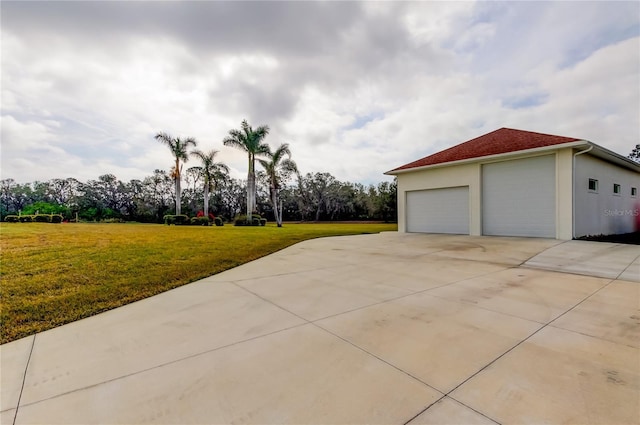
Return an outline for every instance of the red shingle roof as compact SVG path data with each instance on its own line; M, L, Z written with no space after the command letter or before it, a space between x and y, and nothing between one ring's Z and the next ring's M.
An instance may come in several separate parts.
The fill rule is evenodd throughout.
M581 140L582 139L551 135L508 128L502 128L423 158L394 169L390 173L401 170L456 161L531 149L567 143Z

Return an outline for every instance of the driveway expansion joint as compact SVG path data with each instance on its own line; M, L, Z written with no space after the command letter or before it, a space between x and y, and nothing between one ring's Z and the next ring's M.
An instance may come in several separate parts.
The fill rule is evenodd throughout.
M446 395L442 395L442 396L428 405L427 406L412 417L410 419L403 423L403 425L407 425L409 424L419 416L436 404L447 397Z
M28 370L35 345L36 337L37 339L37 334L33 335L33 336L31 345L27 361L22 379L21 387L17 403L16 404L16 408L12 424L15 425L20 406L21 406L21 400L25 385Z
M245 288L244 289L250 293L279 308L305 321L306 323L295 326L296 327L303 326L308 324L313 326L339 339L357 349L369 355L403 373L409 376L417 381L442 394L442 392L434 387L423 381L406 371L373 354L361 347L321 326L316 322L320 320L324 320L325 318L318 319L314 321L311 321L295 313L290 311L283 307ZM355 311L375 305L386 303L393 300L386 300L380 302L365 306L352 310ZM408 295L406 295L397 298L401 298ZM345 314L345 312L336 315Z
M212 353L221 350L265 337L294 329L299 327L308 325L310 323L302 323L291 326L242 340L237 341L210 349L195 353L146 368L138 370L88 385L66 391L47 397L20 405L24 407L37 404L45 401L55 399L70 394L101 386L102 385L113 382L161 368ZM17 416L17 408L16 413Z
M545 326L550 326L554 327L552 324L554 322L573 310L586 301L595 295L599 292L611 285L616 280L611 278L611 280L584 298L573 306L557 316L548 322ZM564 329L565 328L557 327L556 328Z
M549 321L543 324L539 328L510 348L498 356L464 380L445 394L446 397L449 397L482 415L486 417L482 412L478 412L477 410L470 407L451 396L452 393L486 369L497 362L502 358L530 339L541 331L547 327L554 327L552 323L569 312L574 309L597 293L605 288L616 280L612 280L596 290L568 309ZM487 418L495 422L497 422L488 416Z
M323 327L316 323L310 323L314 326L343 341L344 342L361 351L389 366L408 376L426 386L436 391L441 394L446 395L441 391L401 368L387 361L363 348L358 345L339 335Z
M636 262L640 259L640 255L638 255L626 268L619 273L615 279L616 280L620 279L621 276Z
M437 400L430 404L402 425L410 425L413 420L414 420L427 411L439 402L448 398L461 405L471 410L498 425L502 425L501 423L494 419L481 412L466 404L460 401L448 394L445 394Z

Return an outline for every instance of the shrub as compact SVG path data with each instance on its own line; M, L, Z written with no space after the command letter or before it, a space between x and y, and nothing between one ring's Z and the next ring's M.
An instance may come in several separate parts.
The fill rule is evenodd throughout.
M16 222L27 223L31 222L50 223L62 223L64 219L63 215L57 214L39 214L35 215L23 215L19 216L15 215L9 215L5 216L4 221L18 223Z
M181 215L175 215L175 224L178 225L182 225L189 224L190 221L188 216L186 215Z
M234 220L234 226L244 226L248 225L247 223L247 219L246 215L238 215Z
M175 225L187 225L192 223L187 215L181 215L183 214L180 215L165 215L163 218L164 223L168 225L174 224Z
M106 223L125 223L125 220L121 218L107 218L102 220L101 221L101 222Z
M209 220L209 218L204 216L200 216L198 217L194 217L190 219L190 224L193 225L209 226L210 225Z
M51 222L51 216L48 214L38 214L34 216L34 221L43 223L41 222L47 223Z
M252 215L252 218L250 222L245 215L240 215L235 218L234 222L234 226L264 226L266 223L266 219L261 218L257 213L256 215Z
M214 221L216 226L223 226L224 224L223 220L219 217L215 217L215 219Z

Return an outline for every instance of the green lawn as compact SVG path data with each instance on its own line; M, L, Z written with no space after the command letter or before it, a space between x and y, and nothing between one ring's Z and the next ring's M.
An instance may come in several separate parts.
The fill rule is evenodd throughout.
M0 223L0 248L1 344L111 309L223 271L308 239L327 236L373 233L396 230L396 224L359 223L347 224L286 224L281 229L269 224L265 227L232 227L169 226L152 224L80 224Z

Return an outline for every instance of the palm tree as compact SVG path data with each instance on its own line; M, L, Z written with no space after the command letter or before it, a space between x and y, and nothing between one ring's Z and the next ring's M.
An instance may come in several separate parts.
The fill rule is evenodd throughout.
M209 191L215 189L217 185L217 181L230 171L227 165L221 162L216 162L215 158L219 151L215 150L210 150L209 152L205 153L199 150L195 150L191 152L192 156L199 158L201 162L201 166L193 167L189 169L198 172L203 177L204 183L204 216L208 218L209 196Z
M155 139L168 146L175 158L175 164L171 172L171 177L175 180L176 203L176 215L180 215L181 211L181 188L180 184L181 180L181 172L182 168L179 161L188 162L188 151L189 146L197 147L197 141L191 137L183 139L179 138L174 138L163 132L161 132L155 135Z
M270 161L260 159L259 161L264 168L270 185L270 199L276 221L278 227L282 227L282 203L279 195L280 185L283 180L293 173L297 173L297 167L294 161L290 160L291 154L288 143L283 143L274 151L269 150L266 155Z
M223 145L235 147L247 152L248 156L247 202L247 220L251 221L253 212L255 208L256 185L255 182L255 159L256 155L266 155L269 151L269 146L262 142L269 132L269 126L260 126L254 130L244 119L241 124L242 130L233 129L229 131L229 136L223 140Z

